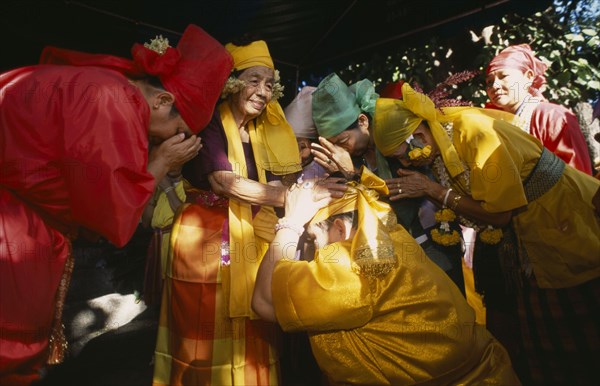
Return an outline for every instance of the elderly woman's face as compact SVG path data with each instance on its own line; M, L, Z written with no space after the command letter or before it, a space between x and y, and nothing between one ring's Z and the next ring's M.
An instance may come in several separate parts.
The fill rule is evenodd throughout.
M246 85L239 93L232 95L233 102L233 108L247 117L254 118L260 115L272 98L273 87L275 82L274 75L274 70L270 68L262 66L255 66L244 70L239 76L239 79L244 81Z
M430 145L432 149L431 153L429 157L414 160L410 160L409 153L411 149L409 143L404 142L391 154L388 156L398 159L403 166L407 167L411 166L418 167L424 166L432 164L435 158L439 154L439 150L429 128L425 123L421 123L415 130L413 134L414 139L412 143L419 147L423 147Z

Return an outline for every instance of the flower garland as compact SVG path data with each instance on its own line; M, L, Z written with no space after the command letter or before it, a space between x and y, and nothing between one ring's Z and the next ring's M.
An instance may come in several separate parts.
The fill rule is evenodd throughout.
M440 223L439 229L433 229L431 232L431 238L437 243L446 246L458 244L461 240L460 234L451 228L450 223L455 220L456 216L454 212L444 206L442 210L435 212L435 220ZM425 159L431 156L432 148L430 145L423 146L421 142L411 136L406 142L408 143L408 158L412 161Z
M436 221L440 223L439 229L433 229L431 232L431 236L434 241L439 244L446 246L455 245L459 243L461 239L460 234L455 230L451 229L449 222L455 221L456 217L455 213L450 209L445 207L440 210L435 212L435 217Z
M435 242L444 245L452 245L457 243L458 241L452 244L447 243L454 241L453 237L446 235L450 229L448 222L455 219L456 215L452 209L448 208L444 205L442 209L437 211L435 215L436 221L440 222L440 229L432 231L432 237ZM458 221L463 225L475 229L478 233L482 242L493 245L499 243L503 235L502 229L494 227L490 225L485 226L481 226L470 220L458 214ZM433 163L433 171L441 185L448 189L451 187L449 174L441 156L438 154ZM471 196L470 181L470 170L465 163L461 161L465 172L460 175L463 180L463 185L467 194ZM449 122L443 124L450 138L452 138L453 123ZM438 240L436 240L436 235L439 235ZM433 231L437 231L435 236Z
M426 145L426 146L422 148L420 147L412 147L408 154L410 160L417 160L424 159L428 158L431 154L432 148L430 145Z
M493 245L498 244L501 240L503 236L503 231L499 228L495 228L489 225L480 233L480 238L484 243Z
M171 47L169 44L169 40L161 35L159 35L154 38L155 39L151 39L150 43L144 43L144 47L156 52L161 55L162 55L166 52L169 47Z

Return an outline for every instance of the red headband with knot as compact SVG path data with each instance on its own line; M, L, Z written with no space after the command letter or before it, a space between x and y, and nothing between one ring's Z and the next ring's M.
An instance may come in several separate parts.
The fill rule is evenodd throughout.
M494 57L487 67L486 74L504 68L508 68L520 70L524 73L530 69L534 75L530 89L534 95L538 94L541 87L545 84L546 80L544 76L547 66L539 59L535 55L528 44L521 44L507 47Z
M132 48L133 61L110 55L92 54L52 47L46 47L42 53L39 63L46 64L63 64L79 66L96 66L112 69L132 78L140 78L149 75L158 77L165 89L175 95L175 106L186 123L195 134L201 131L209 122L224 85L233 67L232 57L222 45L197 25L190 24L184 32L176 48L169 46L166 39L158 38L145 45L135 43Z

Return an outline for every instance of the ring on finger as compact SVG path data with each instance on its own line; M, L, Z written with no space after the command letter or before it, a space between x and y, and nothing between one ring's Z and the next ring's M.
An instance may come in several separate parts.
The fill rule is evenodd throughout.
M328 158L326 162L329 164L331 164L332 161L331 158Z

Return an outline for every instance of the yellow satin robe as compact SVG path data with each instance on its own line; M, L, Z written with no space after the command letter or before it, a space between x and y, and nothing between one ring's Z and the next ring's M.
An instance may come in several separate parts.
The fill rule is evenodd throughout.
M398 264L390 273L379 279L359 275L352 270L350 254L351 240L329 245L319 251L314 261L280 261L276 265L272 281L273 302L278 321L285 331L308 331L313 352L321 368L333 384L382 385L437 384L483 384L516 385L520 384L512 368L507 352L483 326L475 324L474 313L458 289L441 269L429 260L413 238L399 226L392 234Z
M534 168L540 157L542 146L538 140L502 119L505 113L481 109L464 110L449 108L444 110L446 120L453 122L453 143L461 159L469 166L472 198L480 201L483 208L492 213L526 207L512 218L519 241L526 250L538 285L542 288L563 288L578 285L600 276L600 219L596 214L591 200L600 187L600 181L567 165L558 182L547 192L535 201L527 203L522 182Z

